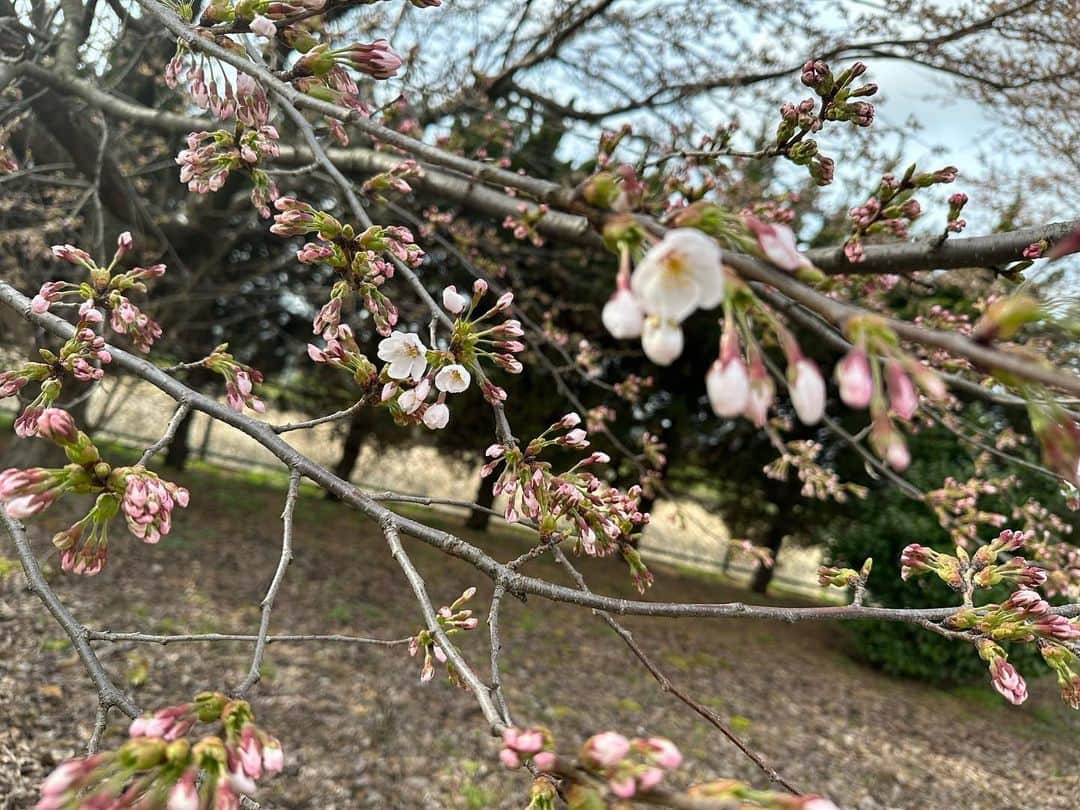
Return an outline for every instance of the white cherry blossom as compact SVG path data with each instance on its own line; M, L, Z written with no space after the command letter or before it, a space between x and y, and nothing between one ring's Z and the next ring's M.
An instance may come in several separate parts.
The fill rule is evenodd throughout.
M459 364L454 364L443 367L435 376L435 387L440 391L448 393L461 393L469 387L471 380L471 374L465 367Z
M387 374L391 379L400 380L411 378L416 382L422 377L427 366L426 347L416 334L394 331L390 336L380 341L377 352L377 356L388 363Z
M723 300L724 286L721 250L715 241L696 229L682 228L669 231L662 240L650 249L635 269L631 278L631 287L645 313L679 323L698 308L711 309Z

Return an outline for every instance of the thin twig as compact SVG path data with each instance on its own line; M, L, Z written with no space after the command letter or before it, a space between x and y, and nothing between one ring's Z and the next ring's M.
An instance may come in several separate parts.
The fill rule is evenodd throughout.
M621 639L660 685L661 690L673 695L719 730L722 734L761 769L771 781L781 786L792 794L799 795L800 791L785 779L744 741L727 726L717 713L692 697L675 685L659 668L636 641L631 632L618 622L607 612L600 610L593 610ZM571 577L582 591L591 591L583 577L561 549L555 547L553 553L556 561Z
M174 439L178 429L183 420L187 417L191 410L191 405L182 400L176 408L162 436L145 450L137 463L138 466L144 466L150 462L154 455L168 446Z
M490 688L482 682L447 636L440 623L426 590L424 581L405 551L400 539L398 528L390 517L381 523L381 527L394 559L402 569L420 606L427 628L433 635L462 680L473 693L493 733L500 733L506 727L491 697Z
M137 632L119 632L86 630L86 636L89 641L150 643L165 646L171 644L182 643L255 642L259 637L254 634L230 634L216 633L194 634L149 634ZM384 639L335 634L280 634L265 636L265 644L324 642L392 647L409 644L410 638Z
M290 475L285 505L281 517L283 525L281 551L277 567L265 596L261 603L261 619L249 673L235 691L236 696L242 698L252 686L260 680L262 662L266 646L270 620L275 598L283 580L287 568L292 559L292 543L295 507L298 498L301 475L298 470L292 469Z

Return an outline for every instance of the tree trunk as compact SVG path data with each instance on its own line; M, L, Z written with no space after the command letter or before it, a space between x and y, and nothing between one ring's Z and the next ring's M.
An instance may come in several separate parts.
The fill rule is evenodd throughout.
M778 557L784 538L788 532L786 522L777 519L770 528L765 540L764 546L772 552L773 565L769 566L759 563L751 585L752 590L757 593L766 594L777 566Z
M479 506L490 509L494 502L493 481L489 479L481 479L474 501ZM473 508L467 518L465 524L467 528L479 531L486 531L492 514L482 509Z
M168 445L164 461L165 465L177 470L183 470L190 455L191 451L189 440L191 426L193 422L194 411L189 411L180 422L172 441Z
M368 430L366 423L357 414L350 422L349 428L344 441L341 455L333 470L336 475L346 481L350 480ZM336 500L336 497L327 491L326 498L330 500Z

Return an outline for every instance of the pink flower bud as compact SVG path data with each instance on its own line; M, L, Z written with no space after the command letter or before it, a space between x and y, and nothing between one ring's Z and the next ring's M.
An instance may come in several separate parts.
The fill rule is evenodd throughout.
M670 770L678 768L682 761L682 754L671 740L661 737L650 737L643 741L650 756L656 764L665 769Z
M1013 666L1003 658L997 657L989 664L993 687L1012 704L1019 705L1026 701L1028 694L1026 683Z
M630 750L630 744L626 737L615 732L604 732L588 738L581 751L581 759L588 764L604 768L609 768L613 767L623 760Z
M515 769L521 766L521 762L520 758L515 751L509 748L502 748L499 753L499 759L504 766L509 769Z
M539 771L549 771L556 765L557 757L555 753L547 751L541 751L533 756L532 760Z
M917 410L918 398L913 383L897 361L888 361L885 368L887 384L891 408L898 416L906 421L911 419Z
M261 37L273 40L277 34L277 28L273 21L266 17L257 13L249 24L249 26L252 32Z
M70 414L60 408L46 408L38 418L37 428L40 435L57 443L63 445L74 443L78 438L78 431Z
M848 353L836 366L835 373L841 398L845 404L854 409L863 409L869 405L873 390L873 383L869 359L865 350L857 346L851 349Z

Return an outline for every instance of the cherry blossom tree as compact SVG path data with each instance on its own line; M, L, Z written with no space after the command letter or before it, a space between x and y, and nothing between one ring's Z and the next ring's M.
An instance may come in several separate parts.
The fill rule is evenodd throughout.
M0 284L0 303L34 327L34 351L0 373L0 396L21 398L16 439L55 446L65 462L0 471L1 513L29 584L70 639L100 700L87 755L61 764L42 784L39 807L251 807L260 780L283 770L289 732L257 724L259 682L274 604L293 553L293 516L303 478L320 487L376 526L415 600L419 628L407 644L422 684L442 674L476 700L498 761L521 776L529 807L615 808L631 801L681 808L831 808L829 798L798 790L705 705L673 683L616 617L813 621L877 620L904 623L970 648L1005 701L1023 703L1028 687L1002 644L1027 645L1055 672L1064 702L1080 709L1080 570L1075 552L1036 505L998 521L977 506L995 484L985 476L922 493L903 477L912 459L907 436L934 422L972 439L965 416L974 401L1013 410L1041 451L1037 467L1075 503L1080 479L1076 305L1024 276L1080 249L1077 219L968 236L965 218L978 203L956 188L960 168L879 162L876 147L859 142L877 123L866 58L924 63L1016 112L1017 130L1061 153L1076 118L1030 127L1035 110L1076 103L1075 44L1022 37L1068 17L1061 4L1028 2L945 12L921 3L854 19L851 32L832 31L808 11L788 12L807 37L808 57L788 66L770 47L750 54L729 47L699 61L688 44L645 58L694 4L490 4L333 0L176 2L4 3L0 84L6 87L1 180L12 182L11 230L26 230ZM180 521L198 521L200 497L149 468L194 411L251 436L286 469L280 560L267 585L247 673L176 706L141 707L118 686L92 647L93 635L49 587L24 526L56 503L90 495L87 513L51 539L64 577L93 577L134 538L155 545ZM665 492L665 440L643 426L689 389L710 425L752 436L775 453L761 475L822 502L869 495L830 466L821 435L850 448L877 477L931 508L956 542L944 551L913 540L900 554L901 578L938 577L955 598L930 608L890 608L872 602L872 559L821 569L821 583L850 591L849 604L821 608L650 600L653 577L637 547L653 498ZM510 595L572 604L602 620L655 680L759 766L765 788L723 777L677 790L670 775L683 765L677 741L605 729L584 740L562 739L509 705L501 685L499 606ZM368 492L296 450L282 435L353 417L362 409L395 426L438 434L468 425L454 440L485 458L481 473L503 519L535 533L529 552L501 560L462 538L396 510L399 504L437 502L410 492ZM164 434L132 465L117 465L64 405L74 387L121 373L153 385L177 403ZM337 379L347 407L286 425L266 418L271 376L301 369ZM401 543L406 535L467 563L495 587L482 622L474 587L440 607ZM710 92L749 88L769 131L744 150L730 121L702 120ZM593 592L572 557L605 557L622 566L642 596L629 600ZM557 383L552 413L526 418L512 381L536 363ZM462 57L450 39L463 17L485 10L500 16L491 34ZM710 38L753 21L770 31L773 3L752 3L736 26L719 11L700 12ZM596 90L589 107L537 83L546 67ZM833 211L819 192L851 173L862 177L857 204ZM441 72L412 98L383 89L397 74ZM991 36L1039 49L1022 68L985 45ZM944 270L966 278L965 295L951 308L935 302ZM464 632L488 635L490 660L467 660L455 640ZM560 157L561 134L574 125L591 142L583 160ZM572 586L527 573L539 556L554 558ZM449 21L407 51L393 42L444 14ZM103 751L102 733L121 714L130 722L125 743ZM613 79L607 59L638 60L634 86ZM236 313L235 296L250 293L268 311ZM145 181L159 171L144 156L168 154L168 179ZM49 175L62 154L82 180ZM786 171L801 192L778 192L771 181ZM818 235L797 221L820 205ZM561 289L556 280L567 266L581 276ZM643 113L642 121L604 127L626 113ZM482 402L484 421L462 414Z

